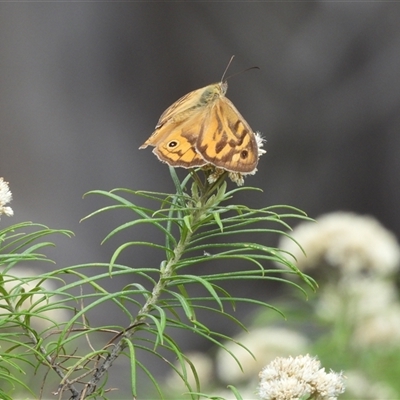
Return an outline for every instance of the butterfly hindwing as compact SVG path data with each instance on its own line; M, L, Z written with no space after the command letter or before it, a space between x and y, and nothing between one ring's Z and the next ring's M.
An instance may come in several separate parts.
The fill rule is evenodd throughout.
M258 159L258 148L254 133L249 125L244 119L229 99L225 97L220 97L209 110L205 120L201 127L200 133L196 143L196 149L206 161L218 167L234 172L248 173L254 171L257 165Z
M193 115L185 121L176 123L167 123L156 130L156 134L161 138L156 145L153 151L161 161L165 162L172 166L178 166L186 168L199 167L205 165L206 162L203 158L195 149L195 145L198 135L198 125L200 122L201 116L197 115Z

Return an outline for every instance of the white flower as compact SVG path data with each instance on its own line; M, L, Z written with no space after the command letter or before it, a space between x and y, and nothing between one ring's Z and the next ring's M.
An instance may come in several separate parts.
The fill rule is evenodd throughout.
M228 352L223 349L219 349L216 358L216 366L219 378L225 383L240 382L250 379L257 375L263 365L278 356L287 356L291 354L298 354L304 352L308 343L307 339L297 332L282 328L259 328L241 334L234 338L235 342L227 341L223 346L233 353L242 367L242 370L237 363ZM246 348L251 351L254 357L245 349ZM234 342L240 343L244 348Z
M211 171L207 179L209 184L212 184L216 182L220 177L222 175L226 172L225 170L217 168L209 164L202 168L205 170L207 170Z
M204 169L211 170L211 173L208 175L207 180L209 184L212 184L216 182L220 177L222 175L226 172L228 172L223 169L214 167L209 164L202 168ZM236 183L239 186L243 186L244 182L244 175L238 172L229 172L228 175L232 182Z
M9 189L8 182L4 181L4 180L1 176L0 178L0 215L4 214L7 216L11 216L13 215L13 211L11 207L7 207L6 204L12 201L12 194L10 190Z
M294 377L284 377L281 379L272 380L267 384L260 384L260 387L258 389L258 394L261 399L282 400L295 400L300 399L303 395L307 393L307 387L305 383L299 381Z
M243 186L244 182L244 178L243 174L235 172L230 172L229 175L229 179L230 177L231 181L237 184L237 186Z
M395 236L380 224L377 220L370 216L362 216L348 212L334 212L317 218L316 223L310 222L304 222L294 229L291 235L303 248L306 253L306 257L295 242L286 237L281 240L280 248L292 254L295 258L295 263L301 271L329 266L336 268L340 277L347 277L365 275L370 275L383 277L391 275L398 270L400 262L400 248Z
M338 395L345 391L343 374L332 372L326 373L317 359L308 355L303 356L283 358L279 357L263 368L259 375L260 379L260 383L258 389L258 395L263 400L294 400L306 396L321 400L333 400L337 399Z
M267 152L265 151L267 150L263 149L263 146L266 141L263 137L262 137L260 132L255 132L255 136L258 150L258 156L260 157Z
M338 282L324 285L319 293L316 308L317 315L323 320L332 322L341 321L351 328L352 335L351 340L354 347L361 348L368 348L373 345L399 346L400 340L400 305L395 282L379 279L372 279L364 276L359 279L343 279Z

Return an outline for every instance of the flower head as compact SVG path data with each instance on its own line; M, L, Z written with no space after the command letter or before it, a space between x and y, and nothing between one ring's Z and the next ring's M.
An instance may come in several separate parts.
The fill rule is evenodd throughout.
M400 247L394 235L385 228L374 218L370 216L359 215L349 212L334 212L317 218L316 223L304 222L295 228L291 236L302 246L306 254L305 256L295 242L283 237L279 247L293 255L296 259L296 263L300 270L309 270L329 266L334 268L340 277L358 277L362 275L373 275L382 277L390 275L397 271L400 263Z
M317 359L308 355L303 356L291 357L286 358L278 357L264 368L259 374L260 382L258 389L258 394L262 400L294 400L299 399L304 396L321 400L333 400L337 399L338 395L345 391L343 374L332 372L326 373Z
M262 148L266 140L262 137L260 132L255 132L255 136L258 150L258 155L259 157L266 153L266 150Z
M6 206L6 204L10 202L12 199L12 194L10 190L9 189L8 182L4 181L4 178L0 177L0 215L3 214L7 216L11 216L13 215L13 211L11 207Z

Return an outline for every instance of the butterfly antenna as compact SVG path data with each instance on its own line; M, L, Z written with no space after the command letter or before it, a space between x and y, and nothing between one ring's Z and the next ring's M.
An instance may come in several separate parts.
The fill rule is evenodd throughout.
M232 55L226 67L221 79L221 82L224 82L224 79L227 72L235 56L233 55Z
M226 78L225 81L226 81L231 78L235 76L248 71L254 69L259 69L257 70L261 69L257 66L252 66L254 67L250 67L238 72L231 75Z

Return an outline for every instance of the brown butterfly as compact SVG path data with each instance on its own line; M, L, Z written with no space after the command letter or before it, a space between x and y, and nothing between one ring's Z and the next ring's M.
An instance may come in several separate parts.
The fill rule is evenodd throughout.
M177 166L187 168L199 167L209 164L227 171L244 174L253 173L257 166L259 155L258 145L254 132L230 100L224 96L228 88L227 81L221 81L193 91L182 97L165 110L158 122L153 133L140 149L145 148L149 145L156 147L152 150L159 159L171 166Z

